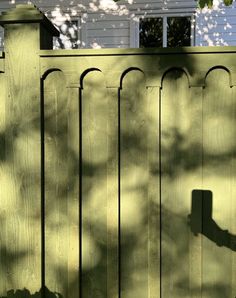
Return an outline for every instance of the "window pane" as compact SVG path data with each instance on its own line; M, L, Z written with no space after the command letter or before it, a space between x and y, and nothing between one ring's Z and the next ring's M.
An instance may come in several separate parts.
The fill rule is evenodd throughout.
M167 20L167 46L169 47L173 47L190 46L191 44L190 36L191 34L191 18L189 17L168 17Z
M155 47L162 47L162 33L163 29L162 18L145 18L140 20L139 34L140 38L140 47L142 48Z

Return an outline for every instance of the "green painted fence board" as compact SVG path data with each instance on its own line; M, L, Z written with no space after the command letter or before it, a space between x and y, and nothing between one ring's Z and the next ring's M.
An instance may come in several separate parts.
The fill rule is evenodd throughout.
M235 218L236 174L235 170L236 150L236 104L235 100L236 72L236 51L235 47L162 49L52 50L52 37L58 33L42 14L32 6L20 6L15 10L0 17L0 23L5 29L5 52L0 57L0 271L0 297L42 297L85 298L89 297L128 298L189 298L236 297L236 222Z
M188 79L183 71L173 69L165 75L162 86L161 101L161 172L162 170L161 183L162 245L161 244L162 254L162 291L163 297L198 297L197 282L201 273L196 267L202 266L197 264L195 253L197 249L194 239L187 223L187 216L191 207L191 191L195 188L201 188L202 177L201 172L201 153L201 142L202 130L198 131L201 126L201 108L201 99L196 90L192 91L188 86Z
M92 71L86 75L83 81L83 86L81 102L82 109L81 113L82 121L82 193L81 201L82 221L82 258L81 262L82 270L82 297L107 297L107 266L108 252L111 248L109 245L107 237L107 225L108 179L107 173L109 164L109 160L113 153L110 146L108 130L109 124L109 110L108 99L104 82L103 74L98 71Z
M236 175L233 167L235 142L234 138L235 134L235 93L234 88L230 88L229 83L229 75L224 69L215 69L210 72L206 79L206 87L203 93L203 187L210 189L212 192L212 217L217 224L224 230L228 230L233 233L235 222L233 218L232 209L234 209L234 199L233 194L236 185L232 183L232 178ZM232 297L236 291L235 283L232 283L235 268L231 268L235 252L228 249L236 246L229 241L228 248L215 245L215 243L204 238L202 245L203 249L202 254L202 293L203 297ZM224 239L223 234L218 240L221 243ZM219 288L216 294L214 288ZM228 283L228 288L223 285Z
M44 82L44 95L45 131L44 135L45 143L45 255L45 264L46 268L45 279L47 287L55 292L61 293L64 296L69 296L68 269L69 255L69 229L71 222L71 217L69 211L70 201L70 197L68 193L69 180L71 175L73 165L69 162L68 157L69 153L68 146L68 119L67 96L68 92L64 83L65 77L61 72L57 71L49 74Z
M14 288L20 289L26 286L28 290L34 292L40 288L41 269L41 227L40 212L41 208L40 195L40 170L41 166L40 161L40 107L39 103L40 97L39 64L39 59L37 54L39 43L38 36L34 33L38 31L39 24L22 25L16 24L9 24L5 26L5 34L6 38L5 45L6 49L5 66L6 86L7 90L6 94L5 119L7 127L5 138L6 142L5 148L7 156L4 164L8 167L8 175L11 182L9 186L14 192L14 201L9 201L10 204L6 210L5 226L6 230L6 259L7 267L5 275L6 283L6 291ZM30 87L27 82L31 82Z
M148 198L148 170L147 147L147 109L148 101L143 99L145 96L145 79L144 74L136 70L134 70L127 73L122 80L122 88L120 94L120 229L121 237L120 241L121 283L121 296L126 298L135 297L147 297L148 293Z

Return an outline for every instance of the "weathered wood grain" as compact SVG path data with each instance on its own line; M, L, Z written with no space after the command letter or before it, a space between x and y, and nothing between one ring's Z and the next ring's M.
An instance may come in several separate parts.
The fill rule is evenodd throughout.
M32 293L39 290L41 286L41 207L40 196L41 190L40 173L41 169L40 158L40 90L39 67L39 59L37 53L39 46L39 39L36 32L39 30L39 24L10 24L5 26L5 63L7 91L6 112L6 121L8 128L6 132L6 150L8 157L9 175L12 187L17 193L17 204L13 204L6 209L6 254L6 274L0 278L6 279L7 289L21 289L25 287Z
M0 271L1 269L0 276L4 276L7 265L6 260L6 248L7 242L6 244L7 239L6 230L7 210L11 208L7 203L12 201L8 198L15 195L14 191L9 193L9 187L11 187L11 180L7 179L5 164L7 156L6 148L5 144L6 140L5 138L6 122L6 84L5 77L2 73L0 76L0 87L2 91L0 94L0 169L1 167L0 182L1 187L0 190L0 199L1 197L0 206L0 218L1 222L0 237L1 246L0 255ZM7 287L6 278L0 278L0 295L4 295L7 291ZM13 199L13 203L15 200Z

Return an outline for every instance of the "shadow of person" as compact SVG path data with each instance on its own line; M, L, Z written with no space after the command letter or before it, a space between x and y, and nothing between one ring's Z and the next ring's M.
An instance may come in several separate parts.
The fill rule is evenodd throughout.
M221 229L213 219L212 216L212 192L208 190L192 190L192 198L191 213L188 217L191 230L196 237L200 233L205 236L210 240L214 242L219 246L224 246L232 250L232 251L236 251L236 235L231 234L226 230Z
M44 289L44 292L41 288L40 291L33 294L31 294L29 290L25 288L21 290L17 289L15 292L13 289L8 291L7 294L7 296L1 296L0 298L42 298L40 297L49 298L62 298L64 297L60 294L55 292L51 292L46 286Z

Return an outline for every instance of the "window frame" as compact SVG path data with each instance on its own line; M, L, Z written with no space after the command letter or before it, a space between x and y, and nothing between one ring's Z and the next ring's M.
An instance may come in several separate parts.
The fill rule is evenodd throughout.
M190 41L190 46L195 46L196 42L195 33L195 22L196 17L194 13L195 12L188 12L184 13L176 12L169 12L171 13L166 12L165 14L163 13L159 13L145 14L145 17L142 13L134 15L130 22L130 47L135 48L140 48L139 31L140 23L140 19L143 18L143 19L148 18L162 18L163 26L162 39L163 37L163 45L162 43L163 48L167 47L167 18L170 17L190 17L191 26Z

